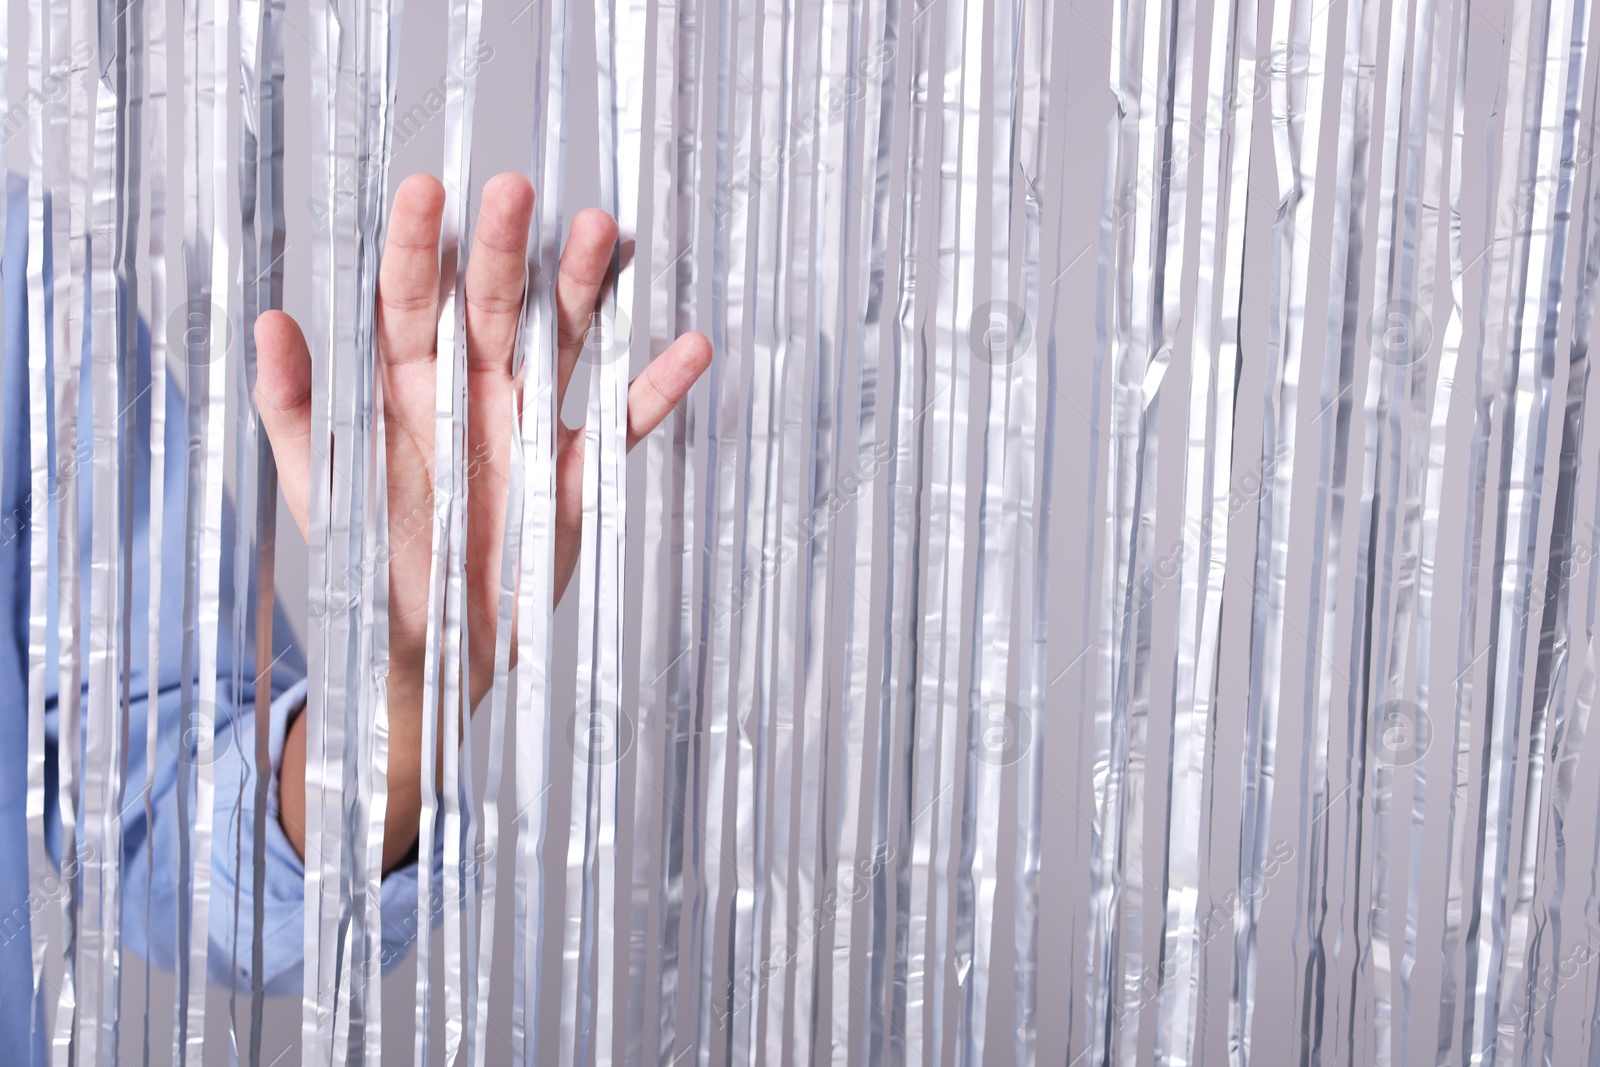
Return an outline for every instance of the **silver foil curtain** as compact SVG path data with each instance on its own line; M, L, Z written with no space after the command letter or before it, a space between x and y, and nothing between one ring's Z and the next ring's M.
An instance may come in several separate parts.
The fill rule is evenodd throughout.
M3 926L30 946L32 1038L51 1064L175 1063L660 1064L1600 1064L1600 755L1584 745L1599 670L1600 448L1585 429L1600 245L1593 12L1585 0L447 0L15 0L0 18L0 100L9 165L26 177L26 254L4 260L25 317L27 459L3 535L27 532L25 687L28 915ZM417 890L395 915L382 888L388 754L388 513L381 376L373 374L374 296L394 164L420 115L445 193L435 418L425 706ZM512 434L491 692L473 709L467 679L468 420L465 270L485 151L514 157L538 189L515 366L521 414ZM274 612L305 594L306 843L299 1020L262 982L269 801ZM285 587L276 470L254 410L256 316L287 305L305 324L313 360L310 531L303 592ZM124 820L152 808L150 776L129 788L129 710L165 669L158 630L181 620L181 730L148 706L143 767L178 750L178 869L125 863ZM614 214L622 233L566 412L557 411L555 271L567 222L588 204ZM687 329L712 337L712 369L629 461L628 380ZM583 421L582 547L573 593L552 616L556 420ZM169 885L180 902L170 981L123 951L130 886ZM250 700L256 715L220 755L217 707ZM444 72L406 68L421 39L443 42ZM416 944L404 961L384 947L393 922ZM251 885L250 908L217 900L221 886ZM221 759L244 761L237 787L218 789ZM182 441L180 485L164 477L170 442ZM181 574L161 565L170 539L183 542ZM438 84L417 110L401 87Z

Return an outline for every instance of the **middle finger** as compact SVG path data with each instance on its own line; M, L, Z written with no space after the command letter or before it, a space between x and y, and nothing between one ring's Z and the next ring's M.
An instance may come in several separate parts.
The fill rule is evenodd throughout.
M526 272L526 245L534 198L532 186L523 176L505 172L491 179L484 187L467 270L466 287L466 315L468 367L472 371L493 370L509 375L523 300Z

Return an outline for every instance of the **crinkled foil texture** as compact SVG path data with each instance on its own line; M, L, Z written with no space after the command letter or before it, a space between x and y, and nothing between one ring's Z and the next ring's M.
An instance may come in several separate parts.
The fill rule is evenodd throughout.
M407 7L398 0L22 0L0 20L0 96L11 166L27 175L26 259L7 258L28 317L25 390L3 417L27 420L25 485L3 487L26 534L26 785L33 1045L52 1064L249 1062L483 1064L1582 1063L1600 1058L1600 755L1584 749L1599 665L1600 451L1586 425L1600 240L1594 7L1585 0L991 0L461 0ZM373 317L403 85L436 83L444 204L427 629L422 810L415 897L385 898L381 856L389 792L387 440ZM305 857L300 1022L263 987L273 632L279 565L277 469L254 412L254 322L301 272L312 368ZM537 187L516 353L501 572L484 578L497 635L490 692L470 707L470 481L466 270L486 152L508 149ZM132 699L163 676L161 624L180 606L181 721L145 712L145 766L177 751L178 869L124 863L123 820L156 804L126 773ZM616 216L621 236L573 378L580 399L557 411L558 265L565 230L591 204ZM630 436L629 381L689 329L711 337L713 365L653 435ZM571 594L553 615L558 420L582 421L581 544ZM123 950L127 886L170 881L182 901L167 984ZM245 772L219 791L216 708L233 702L255 725L228 743ZM509 106L484 54L515 56L525 97ZM415 960L385 976L387 928L406 929ZM417 67L417 37L442 42L446 76ZM171 422L187 427L177 483L165 476ZM220 886L251 886L251 908L217 901ZM244 975L218 999L209 974ZM311 189L312 219L285 192ZM231 826L249 790L253 825ZM209 917L237 915L226 943Z

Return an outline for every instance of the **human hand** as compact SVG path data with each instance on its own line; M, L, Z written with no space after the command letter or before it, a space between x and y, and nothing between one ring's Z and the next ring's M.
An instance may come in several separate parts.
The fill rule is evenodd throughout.
M417 775L432 546L436 343L440 298L439 240L445 193L432 176L413 175L398 187L391 212L377 286L376 353L384 400L390 547L389 603L391 759L391 821L386 834L386 868L393 847L403 856L416 836L415 810L409 817L409 834L394 834L396 814L406 821L401 789ZM520 404L511 364L523 302L527 238L535 191L521 175L504 173L485 184L467 270L464 320L467 347L468 449L466 588L472 700L475 704L492 680L510 458L508 445ZM257 319L257 406L275 456L284 500L304 536L309 528L312 367L305 335L290 316L274 310ZM575 216L562 254L557 285L558 347L556 383L559 410L610 266L617 228L611 216L592 208ZM679 338L632 381L628 393L628 448L655 429L711 362L711 346L705 335L691 331ZM584 431L557 425L554 601L559 602L575 568L581 545ZM291 733L280 777L285 829L302 850L301 836L291 825L303 811L304 717Z

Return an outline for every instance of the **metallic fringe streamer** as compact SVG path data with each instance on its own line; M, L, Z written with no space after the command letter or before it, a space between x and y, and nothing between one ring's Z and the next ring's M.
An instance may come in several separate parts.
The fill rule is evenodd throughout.
M1049 66L1057 23L1053 4L1025 3L1020 34L1023 68L1020 76L1023 128L1018 154L1021 174L1011 175L1011 199L1018 197L1017 178L1025 182L1021 336L1006 335L1015 352L1020 347L1020 441L1018 482L1022 493L1020 535L1034 534L1033 557L1020 559L1018 619L1029 620L1028 643L1021 660L1026 694L1017 718L1003 735L1018 762L1014 937L1015 941L1013 1058L1016 1063L1032 1065L1037 1056L1040 830L1042 794L1048 612L1049 551L1057 385L1054 327L1059 289L1052 292L1042 471L1037 491L1035 485L1038 439L1036 406L1030 402L1038 383L1037 362L1040 314L1040 245L1043 207L1035 183L1048 166L1052 73ZM1037 51L1031 49L1030 35L1037 35Z
M30 478L29 554L30 560L27 685L28 737L26 815L28 826L30 892L42 899L51 864L47 851L45 821L46 798L45 695L48 561L50 548L49 524L36 521L44 502L53 500L60 481L52 485L52 470L58 471L51 448L62 441L48 417L56 318L47 318L45 254L59 210L45 211L46 181L55 178L55 149L47 171L45 135L47 120L53 127L55 107L34 107L28 119L29 188L27 273ZM45 969L49 943L44 923L31 924L30 1061L42 1051L44 1034L36 1028L44 1026ZM49 44L57 25L52 21L47 37L44 0L29 3L28 87L42 98Z
M1201 795L1206 771L1215 684L1223 574L1228 542L1228 476L1232 460L1233 422L1238 373L1238 312L1241 283L1245 197L1258 71L1254 45L1256 4L1216 5L1208 93L1201 132L1204 137L1200 273L1191 372L1188 449L1186 457L1183 564L1168 807L1167 896L1159 986L1162 998L1158 1053L1187 1064L1194 1053L1196 1003L1200 986L1198 908L1200 892ZM1223 253L1219 291L1216 250L1220 227ZM1220 341L1213 373L1211 348ZM1199 543L1192 551L1186 543L1191 536Z
M696 732L708 738L696 753L696 777L704 773L707 783L706 798L692 809L692 825L699 828L691 858L692 876L699 889L691 919L690 940L697 945L698 980L690 999L697 1065L704 1067L710 1062L712 1014L718 1007L714 991L715 949L723 885L724 827L730 781L738 802L738 763L729 764L730 722L736 673L731 647L736 589L742 578L734 573L735 512L744 391L744 357L751 347L746 321L748 232L746 209L733 203L734 196L758 205L760 189L751 180L757 12L754 0L724 0L719 11L717 133L715 188L711 341L720 358L714 362L709 384L714 404L707 426L707 464L702 573L702 622L697 667ZM719 1013L726 1022L733 1005L729 999ZM719 1040L731 1049L730 1033ZM747 443L743 466L749 466Z
M437 351L433 555L426 648L441 648L440 657L428 656L424 677L423 708L441 707L440 715L425 714L421 760L423 807L419 840L418 915L432 917L436 908L432 874L438 799L443 800L443 956L445 991L445 1058L454 1063L463 1037L462 901L462 729L470 709L464 672L468 663L465 596L466 398L467 355L465 291L472 127L477 67L468 61L478 50L482 12L481 0L456 0L450 7L448 55L461 76L447 96L444 173L446 200L440 250L442 303ZM419 1067L430 1062L430 975L428 966L430 934L420 932L417 980L415 1059ZM435 780L435 759L443 768L442 788Z
M1518 908L1525 909L1524 930L1527 940L1522 989L1514 991L1515 1018L1531 1050L1540 1000L1545 1000L1544 1057L1551 1058L1554 1035L1554 1010L1559 991L1559 968L1566 861L1565 827L1576 759L1582 750L1592 696L1583 689L1590 683L1584 674L1569 722L1565 699L1572 624L1569 615L1570 584L1566 580L1575 556L1575 498L1585 430L1583 402L1589 382L1587 331L1592 321L1593 281L1595 269L1593 178L1585 181L1584 220L1579 239L1579 288L1568 355L1569 370L1545 596L1541 619L1540 653L1535 682L1534 706L1551 722L1548 765L1539 769L1541 775L1554 771L1554 789L1540 814L1538 864L1554 866L1554 887L1536 887L1537 897L1519 886ZM1545 918L1529 930L1532 912L1543 897ZM1544 940L1548 932L1554 965L1547 969L1543 963ZM1537 879L1537 867L1524 861L1525 886ZM1588 104L1592 110L1596 99L1591 91ZM1593 127L1585 138L1592 146ZM1530 793L1535 778L1530 765ZM1530 612L1537 601L1530 596ZM1510 1020L1502 1018L1503 1031Z
M982 606L972 633L960 861L958 865L957 964L963 995L957 1035L961 1063L983 1063L985 1046L994 900L997 888L1000 785L1001 768L1009 761L1005 737L1018 728L1016 703L1006 698L1011 671L1014 585L1020 507L1027 503L1020 480L1021 407L1011 410L1011 397L1032 398L1032 391L1014 392L1017 376L1011 348L1017 339L1005 336L1011 315L984 322L980 307L971 324L971 351L989 366L974 604ZM988 272L991 293L1009 293L1011 188L1009 181L1016 134L1021 4L997 7L991 30L994 61L989 133L994 144L1005 143L1007 152L991 154L990 193L991 248Z
M318 290L313 326L312 453L316 490L311 495L312 568L321 578L312 597L311 679L306 704L306 870L302 1044L306 1058L330 1062L370 1059L381 1045L381 994L374 979L382 963L377 901L387 794L387 542L382 401L373 355L373 305L389 142L388 110L393 87L390 59L399 6L349 4L333 10L315 9L325 48L312 70L322 124L316 145L321 198L327 209L312 258ZM274 4L263 12L258 69L262 112L260 153L240 165L258 168L269 198L250 266L257 282L267 280L267 304L281 301L282 217L282 8ZM258 603L258 649L270 649L270 596L263 592ZM264 511L256 523L265 569L269 540ZM266 726L257 720L256 760L265 758ZM276 482L271 469L262 464L263 486ZM259 685L270 682L258 651ZM262 832L258 792L256 848ZM270 714L258 697L258 716Z
M583 130L584 16L565 0L525 7L533 88L527 169L539 188L514 365L519 417L507 437L509 484L481 735L470 722L466 287L479 45L492 4L454 0L445 8L444 226L424 704L412 1058L421 1064L926 1063L1143 1062L1600 1063L1592 1011L1594 883L1578 923L1566 898L1594 687L1600 508L1586 409L1600 248L1588 3L1511 0L1503 45L1472 40L1474 6L1451 0L1285 0L1264 13L1256 0L1122 0L1073 12L1057 0L599 1L593 8L598 124ZM399 1014L385 991L383 836L388 810L388 510L383 387L371 355L402 49L399 0L316 0L303 36L284 0L184 0L180 39L147 0L27 4L27 102L7 108L8 27L0 27L0 114L27 143L26 382L28 525L25 840L35 911L28 931L32 1052L62 1066L130 1059L120 1007L127 880L177 897L174 955L173 1060L204 1061L208 976L230 969L228 1057L272 1062L266 993L277 480L253 407L256 317L284 304L285 258L310 262L312 464L301 1053L306 1063L375 1062ZM575 635L553 626L559 314L569 146L599 158L598 201L622 234L588 340ZM696 327L712 335L713 368L642 447L630 501L629 373ZM1072 221L1090 224L1076 122L1107 109L1092 358L1071 329ZM304 250L287 239L295 166L284 82L309 54L311 193L327 210ZM252 793L249 917L238 826L231 938L212 939L213 839ZM182 114L183 317L168 306L168 102ZM125 870L124 811L177 824L176 869ZM254 753L231 796L215 797L219 697L245 722ZM180 722L163 721L161 613L181 604ZM145 769L177 750L175 816L158 773L124 797L142 681ZM184 485L166 477L169 393L185 397ZM1086 55L1106 64L1110 99L1062 102ZM1069 653L1049 613L1077 595L1086 648ZM1461 199L1481 149L1485 212L1464 220ZM565 837L548 840L552 788L571 788ZM1275 785L1297 761L1297 810L1275 810ZM149 652L134 663L139 570ZM172 492L184 493L183 530L163 528ZM1075 574L1051 571L1062 547L1085 553ZM1062 490L1081 502L1072 524L1051 513ZM1187 403L1161 404L1174 365ZM140 1037L151 1061L150 970ZM236 1002L251 975L248 1043Z
M517 724L516 987L513 994L513 1052L521 1064L539 1063L540 1052L541 952L545 919L543 849L547 825L552 727L553 635L547 606L553 594L553 508L555 496L555 428L560 413L556 409L555 367L559 326L554 295L562 220L568 98L565 89L570 67L569 5L564 0L541 6L540 16L532 20L537 75L549 62L548 94L536 102L530 170L544 179L530 237L530 277L526 292L520 343L523 375L521 447L527 465L518 599L518 668L526 675L518 687ZM548 51L545 48L545 7L548 7Z
M1500 728L1500 757L1513 769L1518 738L1526 656L1518 656L1528 639L1533 573L1542 496L1551 386L1554 375L1556 322L1560 314L1572 190L1571 173L1587 55L1587 4L1551 7L1541 77L1535 184L1525 193L1528 227L1521 289L1526 303L1517 317L1518 335L1507 342L1516 369L1513 417L1510 366L1502 399L1509 426L1524 437L1520 458L1504 450L1503 463L1511 470L1509 506L1503 510L1501 578L1497 584L1498 614L1490 636L1496 647L1490 675L1496 698L1494 726ZM1497 852L1496 844L1511 843L1512 776L1491 765L1480 808L1485 826L1494 825L1483 841L1479 909L1493 913L1489 958L1499 956L1499 974L1483 974L1476 986L1483 998L1467 1018L1472 1050L1497 1044L1496 1059L1510 1059L1519 1032L1514 1008L1526 959L1529 915L1539 854L1549 707L1539 696L1537 675L1529 725L1529 761L1524 787L1523 826L1514 846L1520 856L1515 896L1508 896L1509 854ZM1481 925L1478 945L1485 944Z
M933 19L914 21L909 79L909 139L901 230L899 295L896 328L892 334L895 377L895 414L891 439L892 537L890 553L889 610L883 614L887 696L905 721L903 791L911 803L903 801L896 829L894 971L890 1020L890 1062L902 1063L923 1025L920 944L916 951L917 972L913 981L911 882L915 835L921 832L917 816L926 811L933 794L934 776L924 771L927 733L918 710L920 649L904 621L918 616L921 572L925 421L928 409L925 335L919 330L917 316L927 301L918 301L919 259L911 253L920 227L930 88Z
M643 1063L646 1050L647 973L649 969L651 922L652 906L665 852L657 859L662 828L673 824L661 800L671 797L668 777L674 770L665 719L676 684L669 676L683 653L677 642L682 571L675 553L682 537L683 511L671 502L683 489L681 413L672 416L672 434L656 434L643 443L648 474L644 509L645 545L640 580L642 617L663 620L663 627L641 626L633 752L633 851L627 925L627 979L621 1013L625 1019L624 1063ZM650 250L651 278L648 287L649 354L652 360L665 350L673 338L679 277L672 269L679 154L676 137L679 25L674 12L651 8L654 39L653 136L650 143L650 230L645 245ZM616 737L616 758L623 758L622 738ZM663 990L655 1023L658 1030L660 1005L669 999Z
M1371 89L1376 12L1364 4L1352 5L1347 13L1340 107L1341 122L1334 182L1341 191L1334 204L1332 278L1344 281L1344 289L1330 282L1322 380L1318 399L1319 453L1307 643L1317 654L1307 657L1302 692L1308 740L1302 740L1296 899L1305 903L1295 919L1296 983L1304 960L1304 986L1296 986L1300 1027L1307 1045L1321 1047L1328 968L1323 939L1326 916L1327 857L1331 841L1328 774L1331 703L1334 684L1333 647L1340 584L1354 357L1356 308L1348 298L1348 276L1360 269L1365 231L1365 212L1351 209L1365 194L1370 133ZM1320 55L1313 84L1320 109L1328 24L1324 19L1310 32ZM1252 975L1235 979L1235 989L1253 1001ZM1248 1055L1248 1012L1239 1019L1236 1032ZM1275 29L1274 114L1279 110L1277 76L1279 48ZM1304 330L1303 305L1294 320L1297 330ZM1303 924L1307 943L1303 950L1299 940ZM1289 161L1280 157L1280 170Z
M52 119L53 163L45 182L65 204L52 201L54 298L52 330L56 459L58 600L57 613L58 683L57 801L61 828L59 857L64 866L71 860L71 871L59 895L63 922L62 973L52 1037L52 1064L64 1067L76 1056L77 967L82 885L78 776L82 773L82 715L80 511L76 462L61 464L61 454L79 457L81 432L79 423L85 268L85 243L81 206L88 202L89 173L88 84L97 84L86 60L87 47L68 52L73 34L87 41L89 5L82 1L50 6L51 71L71 71L68 91L56 94ZM180 895L187 896L187 887L180 874ZM186 576L186 606L192 603Z
M663 680L674 714L664 725L666 782L662 826L659 991L656 1020L655 1059L660 1067L676 1061L676 1039L679 943L683 896L683 861L692 713L690 655L694 638L695 480L699 403L692 393L672 421L673 477L680 490L672 516L673 536L668 546L676 556L672 582L677 594L676 611L669 601L666 623L672 642L672 655ZM700 229L700 199L697 195L703 153L695 151L702 102L700 5L692 1L679 6L676 30L679 70L674 107L676 187L672 257L656 274L673 271L676 297L673 309L674 331L688 328L695 319L698 305L696 260L690 253ZM668 28L658 15L657 35L665 34Z
M1460 181L1460 135L1465 63L1459 48L1465 41L1467 11L1454 5L1434 4L1430 88L1424 180L1433 197L1433 208L1426 210L1419 246L1425 257L1418 306L1431 306L1433 298L1439 206L1441 202L1446 126L1450 125L1447 245L1451 302L1428 429L1425 476L1416 469L1423 463L1420 425L1413 426L1412 483L1423 477L1421 495L1410 500L1417 540L1416 665L1414 691L1417 708L1426 708L1432 685L1432 618L1445 435L1454 401L1461 332ZM1416 961L1429 764L1426 756L1414 763L1404 944L1400 965L1402 1012L1399 1046L1407 1057L1413 1018L1412 977ZM1446 107L1439 107L1449 77L1450 93ZM1426 370L1426 361L1418 358L1419 370ZM1419 383L1413 378L1413 404ZM1418 34L1419 47L1427 37Z

